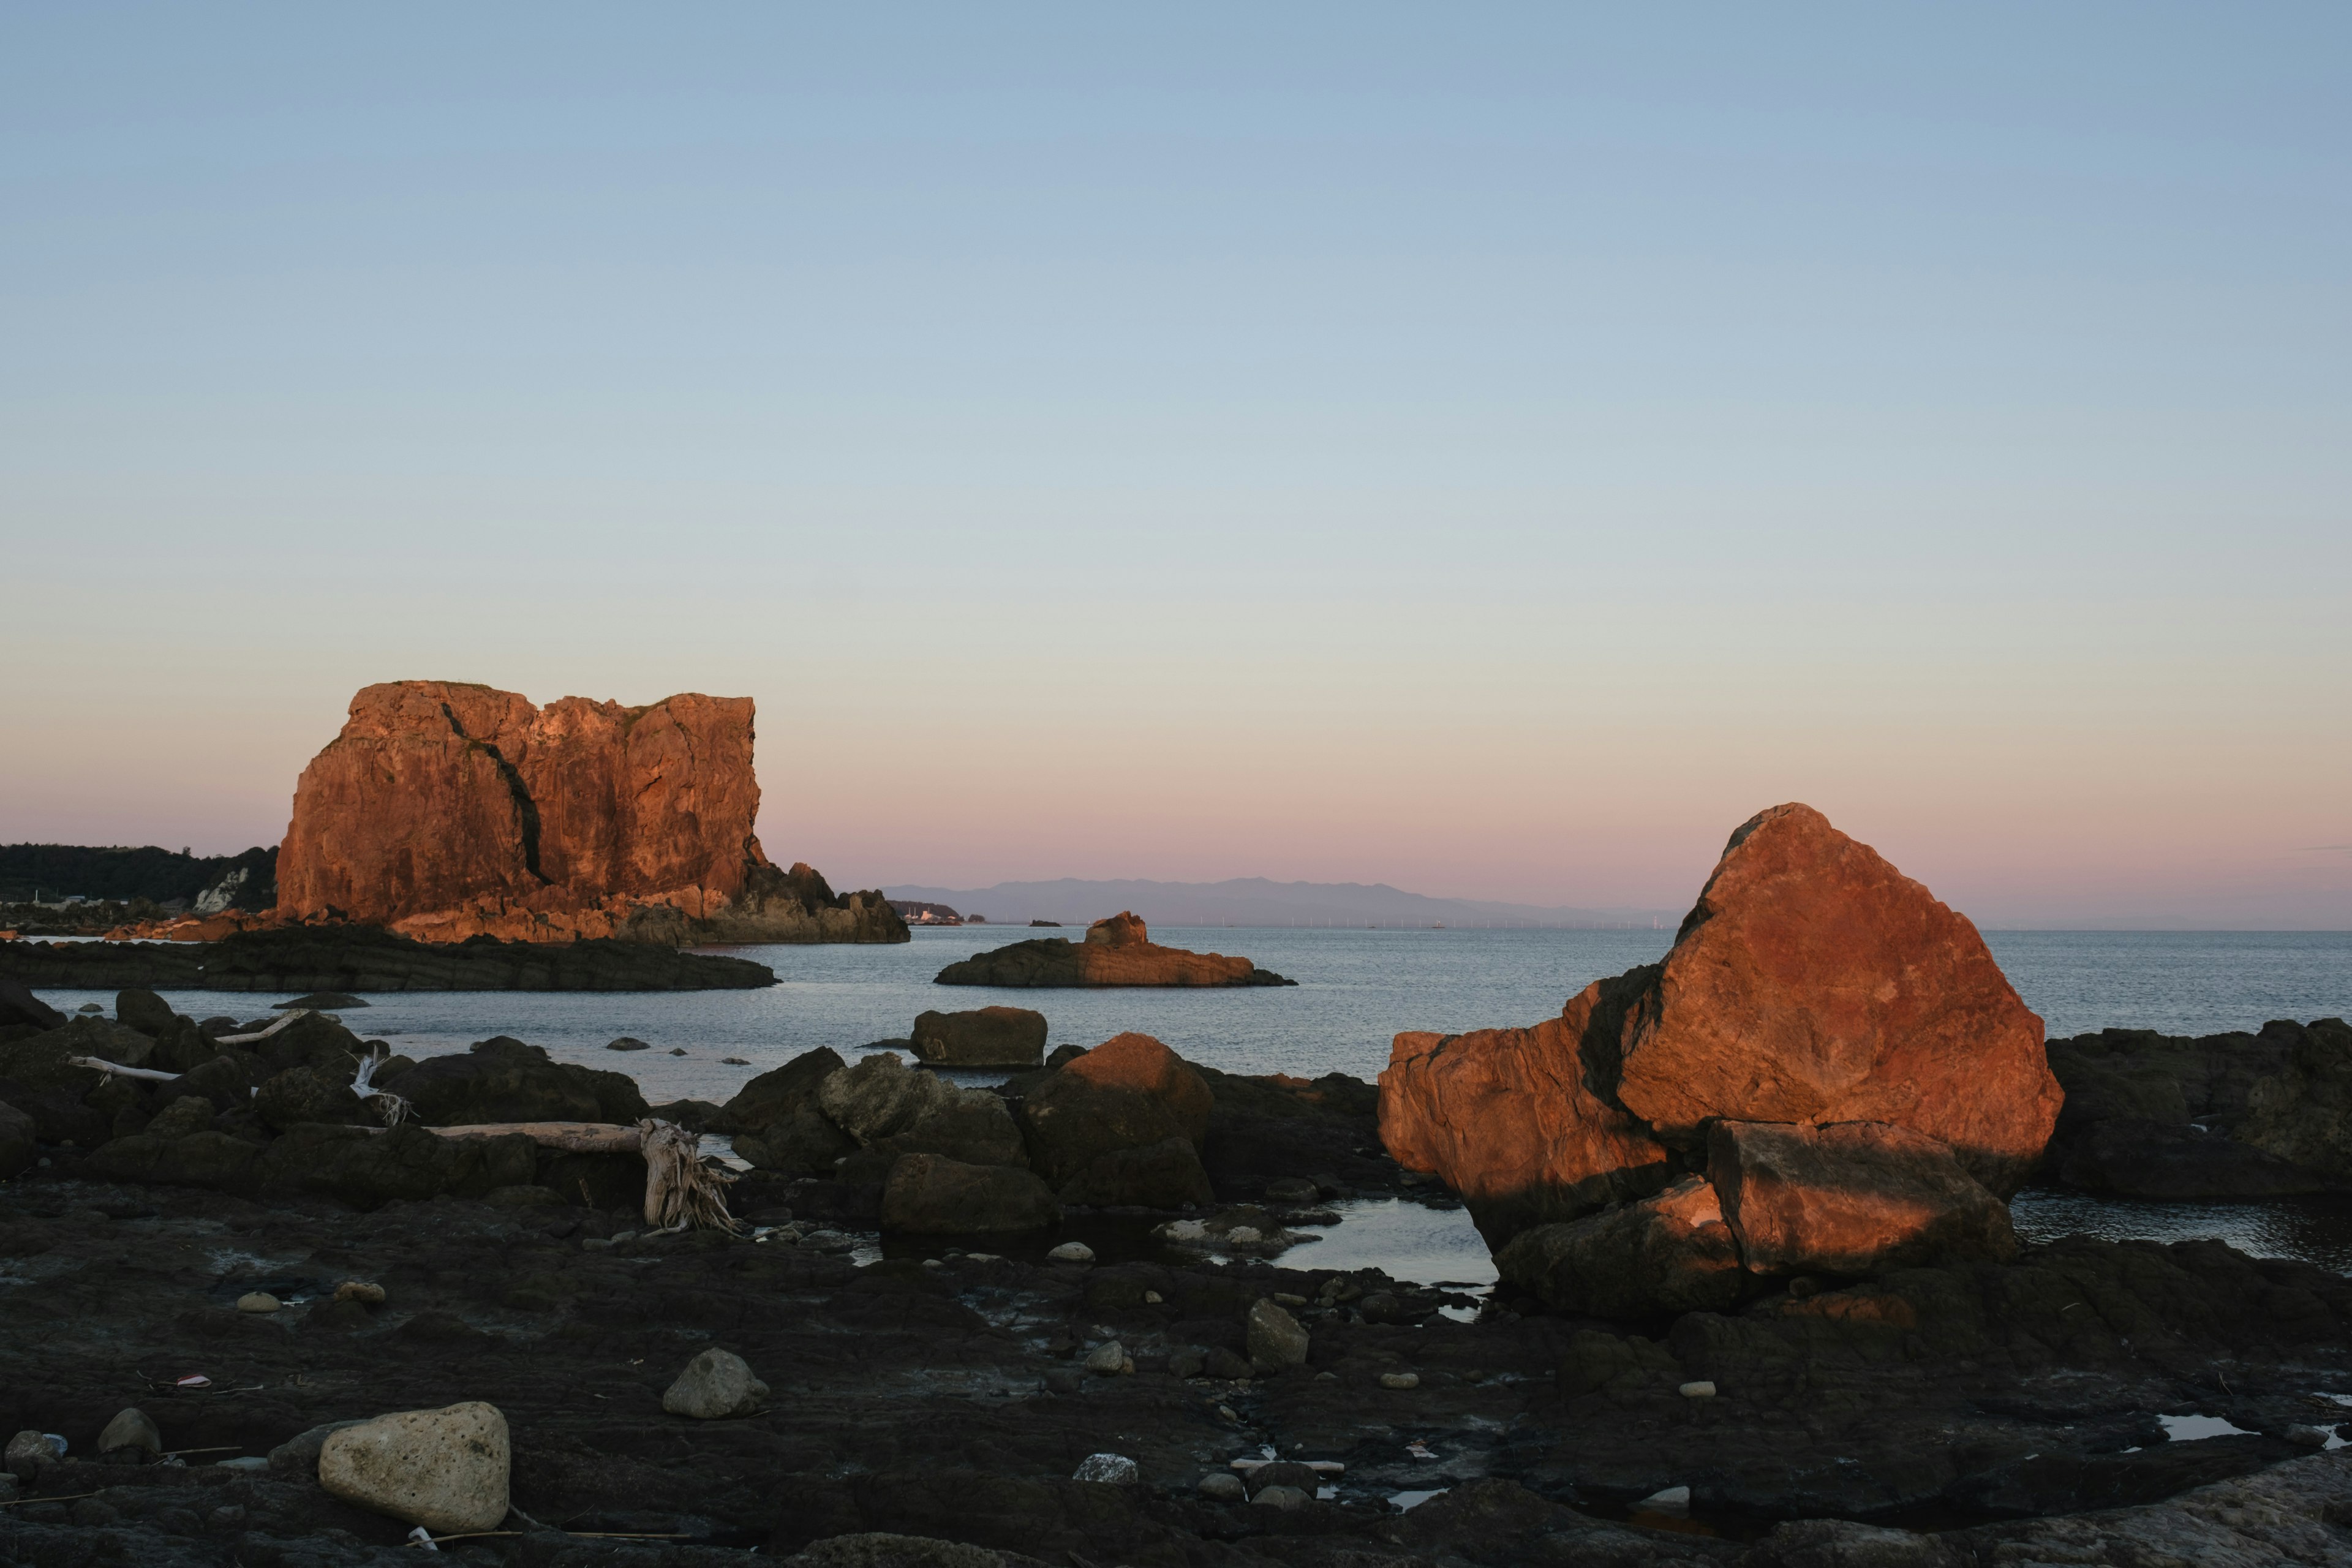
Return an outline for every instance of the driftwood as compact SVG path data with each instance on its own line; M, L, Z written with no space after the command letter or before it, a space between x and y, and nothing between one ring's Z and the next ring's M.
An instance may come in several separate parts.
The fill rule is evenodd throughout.
M128 1067L98 1058L75 1056L65 1058L67 1065L94 1069L105 1074L145 1081L167 1082L176 1079L184 1075L174 1071Z
M663 1121L650 1119L630 1125L551 1121L495 1123L427 1128L437 1136L458 1140L518 1135L528 1137L540 1146L571 1153L636 1153L645 1158L648 1169L643 1214L647 1224L661 1229L713 1228L736 1233L742 1226L728 1213L723 1187L737 1177L705 1164L698 1156L699 1135Z

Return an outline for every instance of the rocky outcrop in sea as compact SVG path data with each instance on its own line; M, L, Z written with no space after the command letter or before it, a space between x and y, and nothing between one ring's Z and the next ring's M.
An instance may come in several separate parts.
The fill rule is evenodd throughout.
M1027 988L1291 986L1297 982L1257 967L1246 958L1165 947L1150 942L1146 922L1129 911L1092 923L1080 943L1059 938L1032 939L984 952L944 967L935 978L935 984Z
M2042 1051L2041 1021L2020 1002L1970 922L1809 807L1791 804L1763 812L1738 829L1664 960L1591 986L1544 1025L1463 1035L1401 1034L1380 1085L1382 1140L1406 1169L1433 1172L1465 1197L1507 1276L1561 1306L1607 1314L1731 1304L1774 1278L1848 1277L1958 1258L2003 1259L2016 1250L2003 1204L2040 1160L2063 1098Z
M303 770L278 861L276 920L356 921L443 943L484 934L543 942L599 936L666 942L905 942L908 929L877 890L838 895L809 867L779 869L767 859L753 831L761 795L752 767L753 701L684 693L640 709L568 697L539 709L520 695L459 682L402 681L366 687L353 698L344 729Z

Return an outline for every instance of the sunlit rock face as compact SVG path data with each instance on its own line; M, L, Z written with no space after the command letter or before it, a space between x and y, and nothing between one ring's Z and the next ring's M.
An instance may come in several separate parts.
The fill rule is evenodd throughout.
M660 941L901 941L907 930L877 892L836 897L819 874L802 865L783 872L768 861L752 830L761 797L752 763L753 701L683 693L639 709L568 696L540 709L520 695L458 681L403 681L366 687L353 699L343 731L303 771L280 858L278 920L352 920L439 942L485 934L541 940L613 935Z
M1749 1278L1808 1269L1843 1274L1938 1258L2000 1257L2013 1246L2001 1200L2021 1184L2049 1141L2063 1097L2043 1053L2042 1021L2022 1005L1970 922L1808 806L1788 804L1759 814L1738 829L1664 961L1589 986L1554 1019L1529 1028L1399 1036L1381 1083L1381 1130L1387 1151L1410 1170L1433 1173L1462 1196L1492 1247L1522 1260L1528 1285L1567 1302L1597 1298L1578 1278L1586 1259L1675 1242L1675 1265L1650 1272L1685 1280L1732 1242ZM1647 1209L1600 1226L1583 1222L1704 1176L1728 1226L1663 1226ZM1522 1234L1569 1225L1539 1247L1506 1250Z

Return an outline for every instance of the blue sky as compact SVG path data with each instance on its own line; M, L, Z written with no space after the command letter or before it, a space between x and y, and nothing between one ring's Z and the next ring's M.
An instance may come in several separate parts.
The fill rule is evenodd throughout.
M808 9L18 7L0 32L0 532L19 593L4 626L0 837L253 843L280 831L294 774L365 681L426 675L641 701L686 688L759 698L770 847L859 883L1086 875L1317 877L1540 902L1677 902L1738 819L1778 798L1809 798L1982 919L2352 924L2352 681L2347 76L2352 15L2336 7L1347 7Z

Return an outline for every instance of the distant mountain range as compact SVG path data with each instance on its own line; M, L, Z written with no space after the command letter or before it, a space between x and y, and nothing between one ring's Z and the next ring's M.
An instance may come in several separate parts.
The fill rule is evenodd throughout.
M1355 927L1582 928L1675 926L1684 910L1643 908L1552 907L1428 897L1381 884L1279 883L1254 877L1211 883L1076 879L1002 882L987 888L964 889L895 884L882 889L889 899L948 905L965 916L978 913L992 923L1019 924L1040 919L1077 927L1127 909L1154 926Z

